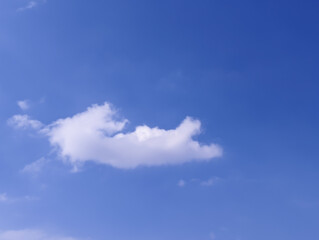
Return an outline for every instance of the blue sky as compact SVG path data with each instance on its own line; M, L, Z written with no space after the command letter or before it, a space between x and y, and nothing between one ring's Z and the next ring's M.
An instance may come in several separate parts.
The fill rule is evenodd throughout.
M236 1L204 0L195 2L186 0L139 1L13 0L0 0L0 11L0 240L177 240L247 240L318 239L319 203L318 149L319 135L318 94L319 30L318 1Z

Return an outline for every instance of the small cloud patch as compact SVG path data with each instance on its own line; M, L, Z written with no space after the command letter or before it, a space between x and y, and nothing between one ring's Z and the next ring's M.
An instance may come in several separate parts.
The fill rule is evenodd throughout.
M182 187L184 187L186 183L184 180L179 180L177 184L177 186Z
M30 107L30 101L28 100L20 100L22 101L17 101L17 104L21 110L25 111L29 109Z
M13 127L17 129L39 129L43 127L43 125L40 121L32 119L27 115L14 115L8 120L8 124Z

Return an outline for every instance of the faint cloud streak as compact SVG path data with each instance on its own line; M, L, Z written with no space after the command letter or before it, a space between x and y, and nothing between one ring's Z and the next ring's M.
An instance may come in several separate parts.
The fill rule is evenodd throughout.
M17 11L17 12L21 12L33 9L38 6L38 5L43 4L47 2L47 0L33 0L31 1L30 1L23 7L18 8Z
M21 110L25 111L29 109L30 108L30 104L29 100L20 100L22 101L17 101L17 104Z
M76 238L71 237L57 236L50 234L40 230L34 229L23 229L21 230L9 230L0 232L0 240L76 240Z
M23 173L27 173L32 175L36 175L40 173L44 167L49 161L49 160L43 157L25 166L21 171Z
M29 3L25 6L17 9L17 11L20 11L18 12L29 10L34 8L39 4L35 1L29 1L31 2L27 2Z
M8 119L7 123L11 126L17 129L19 128L26 129L39 129L44 126L43 125L40 121L31 119L30 116L26 115L14 115L14 116L9 119Z
M180 187L184 187L186 183L185 181L181 179L181 180L178 181L177 185Z

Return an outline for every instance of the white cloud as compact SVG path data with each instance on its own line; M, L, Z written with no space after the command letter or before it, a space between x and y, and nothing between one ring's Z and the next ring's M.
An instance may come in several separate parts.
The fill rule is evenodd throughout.
M173 164L179 164L195 160L207 160L221 155L221 148L215 144L203 145L191 138L200 133L200 122L188 117L175 129L167 130L156 127L152 128L145 125L136 127L135 131L127 133L122 132L128 120L118 120L116 117L116 111L107 103L101 105L94 105L83 112L68 118L58 120L46 128L46 133L52 146L56 146L59 150L60 155L74 164L82 163L89 161L94 161L98 163L107 164L119 168L134 168L141 165L148 166L155 166Z
M29 1L26 6L22 7L17 9L17 11L22 11L29 10L37 6L39 4L35 1Z
M4 231L0 232L0 240L77 240L74 238L70 237L66 237L56 236L46 233L43 231L31 229L24 229L22 230L14 230Z
M220 179L219 177L213 177L205 181L202 181L200 184L203 186L211 186L216 184Z
M0 203L12 203L24 201L31 201L38 200L38 198L36 197L26 195L26 196L21 197L17 197L15 198L10 196L10 197L6 194L8 193L1 193L0 196Z
M148 126L144 125L135 127L135 131L126 133L123 131L128 121L126 120L119 120L116 112L108 102L101 105L94 105L90 107L85 111L64 119L60 119L49 125L39 131L47 136L51 145L57 149L60 156L65 160L71 163L76 167L88 161L92 161L103 164L107 164L117 168L134 168L140 166L154 166L180 164L192 161L207 161L222 155L222 149L216 144L203 145L192 138L200 133L200 121L187 117L177 128L168 130ZM35 129L42 125L38 120L31 120L24 115L24 121L19 121L15 120L12 122L18 122L20 126L31 125L24 122L37 121Z
M177 186L182 187L186 186L187 183L189 185L194 184L202 186L209 187L214 185L221 181L222 179L219 177L214 176L206 180L202 180L198 178L193 178L189 180L186 180L182 179L178 181Z
M47 0L32 0L30 1L23 7L17 9L18 12L29 10L33 9L38 6L38 5L43 4L47 2Z
M26 115L15 115L9 119L8 122L9 125L15 128L19 128L26 129L30 128L35 129L39 129L44 126L43 125L40 121L31 119L30 116Z
M30 102L27 100L20 100L22 101L17 101L17 105L19 106L21 110L25 111L29 109L30 107Z
M185 181L181 179L181 180L178 181L177 185L180 187L184 187L186 183Z
M43 157L25 166L21 171L21 172L25 173L34 174L32 175L38 174L49 161L49 160Z

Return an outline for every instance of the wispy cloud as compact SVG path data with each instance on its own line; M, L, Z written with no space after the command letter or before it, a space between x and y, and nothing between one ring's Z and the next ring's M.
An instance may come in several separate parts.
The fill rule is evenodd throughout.
M18 197L12 197L7 195L9 194L5 193L1 193L0 196L0 203L13 203L23 201L31 201L39 199L36 197L29 196L27 195L28 196Z
M17 9L17 11L22 11L29 10L34 8L39 4L35 1L31 1L29 2L28 2L26 6L22 7Z
M182 179L177 182L177 186L182 187L186 186L187 185L193 185L209 187L214 185L221 181L222 179L222 178L214 176L215 177L210 177L210 178L206 180L202 180L198 178L193 178L189 180Z
M44 231L32 229L24 229L20 230L12 230L4 231L0 232L0 240L77 240L77 239L72 237L58 236L44 232Z
M0 202L7 202L8 200L7 194L5 193L1 193L0 196Z
M35 129L39 129L44 126L43 125L40 121L31 119L30 116L26 115L15 115L12 117L7 121L9 125L13 127L19 129L17 128L28 129L28 128Z
M17 101L17 104L21 110L25 111L29 109L30 107L30 101L28 100L19 100L21 101Z
M24 6L17 9L18 12L20 12L33 9L41 4L47 3L45 2L48 0L32 0L30 1Z
M182 187L184 187L186 183L185 181L181 179L181 180L178 181L177 186Z
M201 180L200 185L205 186L212 186L216 184L217 182L221 180L221 178L217 177L213 177L211 178L207 179L209 180L202 181Z
M36 175L40 173L44 167L49 161L49 160L43 157L25 166L21 171L21 172L33 175Z
M9 123L16 128L31 128L36 129L47 137L51 145L58 150L59 155L65 160L72 164L76 167L88 161L93 161L97 163L110 165L114 167L126 169L141 166L154 166L180 164L192 161L208 161L214 158L222 155L222 148L213 143L206 145L192 139L193 137L201 133L201 125L200 121L187 116L182 123L174 129L167 130L156 127L150 127L146 125L137 126L133 132L124 132L124 129L127 124L128 120L125 119L119 120L117 112L108 102L102 105L93 105L83 112L67 118L57 120L50 125L44 126L40 121L31 119L28 115L16 115L9 119Z

